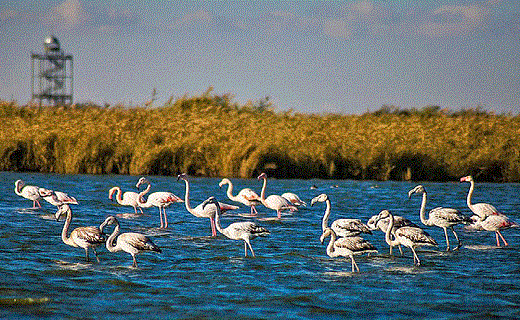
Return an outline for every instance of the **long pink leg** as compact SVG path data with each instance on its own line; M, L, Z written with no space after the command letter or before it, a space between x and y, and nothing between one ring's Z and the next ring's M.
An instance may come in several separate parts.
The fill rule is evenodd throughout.
M215 237L217 236L215 224L214 218L212 217L211 216L210 221L212 232L212 236Z
M497 246L500 246L498 232L495 232L496 238Z
M508 246L508 244L504 237L502 235L500 231L495 232L498 233L498 234L501 238L503 241L505 246Z
M160 220L160 227L161 229L164 228L163 220L162 215L161 209L159 206Z
M281 219L281 210L277 210L277 215L278 219Z
M163 209L163 212L165 224L164 228L168 228L168 224L167 217L166 213L165 208L161 208Z

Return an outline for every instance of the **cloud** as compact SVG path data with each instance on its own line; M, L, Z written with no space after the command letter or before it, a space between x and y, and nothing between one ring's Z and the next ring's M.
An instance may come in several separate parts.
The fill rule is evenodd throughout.
M84 9L83 3L78 0L65 0L65 1L51 10L50 14L46 17L50 23L58 27L58 28L71 29L82 25L86 23L90 18Z
M174 27L185 27L197 25L199 24L210 23L213 21L213 16L207 11L203 9L202 9L193 13L187 14L182 17L174 22Z

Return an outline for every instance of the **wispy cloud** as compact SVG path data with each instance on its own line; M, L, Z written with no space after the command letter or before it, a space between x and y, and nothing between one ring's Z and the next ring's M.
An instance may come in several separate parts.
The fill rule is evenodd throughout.
M180 28L193 26L206 23L211 23L214 19L213 15L209 12L206 10L202 9L195 12L186 14L180 18L176 20L173 24L174 29L175 28Z
M49 14L45 17L48 22L54 26L58 28L67 29L71 29L82 25L86 23L90 18L90 17L84 9L83 3L78 0L65 0L64 2L57 6L53 8Z

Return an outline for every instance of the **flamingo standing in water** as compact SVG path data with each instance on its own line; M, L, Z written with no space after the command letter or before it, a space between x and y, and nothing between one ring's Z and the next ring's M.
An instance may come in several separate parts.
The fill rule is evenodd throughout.
M486 203L482 203L472 204L471 200L474 190L475 183L472 176L465 176L460 179L461 182L470 182L470 188L467 197L467 204L469 208L479 218L475 219L472 219L476 230L495 231L497 246L500 246L499 236L501 238L505 246L509 245L502 235L500 231L506 229L520 226L515 222L511 221L507 216L499 212L493 205Z
M336 219L330 227L338 237L349 237L356 236L362 233L372 234L369 228L366 224L362 223L360 219ZM322 231L324 232L328 227L328 221L331 211L331 202L328 196L324 193L314 197L311 201L311 207L317 202L326 202L326 207L324 215L322 219Z
M108 251L113 252L123 251L128 253L132 256L133 262L132 266L137 268L136 255L144 251L151 251L161 253L161 249L153 243L154 242L141 233L124 233L120 234L120 226L118 220L113 216L108 216L101 226L103 227L112 224L116 224L116 226L106 242L106 247ZM116 240L116 245L114 245L114 240Z
M457 209L440 207L435 208L429 211L428 219L426 219L426 211L427 191L422 185L418 185L407 193L410 199L413 194L422 194L422 201L420 211L420 219L423 224L427 226L436 226L443 229L444 231L447 246L446 251L450 251L450 245L447 230L449 227L459 244L452 250L458 250L462 244L453 227L459 224L466 224L472 222L469 218L465 216Z
M359 268L356 263L354 259L354 255L377 252L376 247L366 240L360 237L356 236L350 237L346 237L337 239L337 236L333 229L327 227L323 232L320 238L320 242L323 243L325 239L330 236L331 238L326 250L328 256L333 258L341 256L346 257L350 257L352 265L352 272L359 272Z
M32 209L41 208L41 203L40 205L39 199L52 195L52 191L44 188L36 187L38 186L27 185L21 180L17 180L15 183L14 193L18 195L29 200L33 200L33 205Z
M141 177L136 185L137 188L139 189L142 184L148 184L147 188L143 191L139 193L139 208L148 208L154 206L159 208L160 218L160 228L168 228L168 222L166 213L165 208L174 203L179 202L183 202L183 200L174 194L170 192L155 192L151 193L145 202L144 195L150 191L151 184L145 177ZM163 215L164 217L164 223L163 220Z
M281 220L281 211L284 210L297 211L297 208L293 205L286 199L281 196L277 195L271 195L266 198L265 196L265 192L267 181L267 176L264 172L258 176L258 180L263 179L263 186L261 192L260 200L264 206L277 212L277 218Z
M212 232L212 236L215 237L217 236L217 232L214 219L217 209L214 203L203 207L203 202L194 208L192 208L190 204L190 200L189 196L190 188L189 182L187 174L184 173L177 176L177 181L182 179L185 183L186 191L184 200L187 211L193 215L200 218L209 218L211 226ZM229 210L234 210L240 207L223 203L219 203L222 213Z
M70 236L67 235L73 216L72 211L68 204L61 204L58 208L58 210L55 215L57 222L62 214L67 214L66 219L61 235L62 241L66 244L73 247L80 247L85 250L86 260L89 261L89 254L88 249L92 248L98 262L99 260L97 252L95 248L105 242L105 238L103 234L103 224L99 228L95 226L79 227L74 229L70 234Z
M222 228L220 222L220 218L221 210L219 202L213 197L210 197L202 203L204 209L208 205L212 204L216 207L215 222L217 230L224 235L229 238L235 240L244 240L244 253L247 258L247 248L249 247L253 257L255 257L255 254L251 245L250 241L258 236L266 236L270 234L268 230L260 226L253 222L237 222L230 224L227 228Z
M285 193L281 195L281 196L287 200L293 205L299 207L297 206L301 206L306 207L307 205L305 201L301 200L299 196L294 193L288 192Z
M415 248L426 245L430 246L437 245L437 243L427 232L420 228L416 227L406 226L396 229L394 233L395 240L391 240L391 232L394 226L394 218L390 211L386 210L382 210L379 214L376 223L381 219L390 218L390 223L386 231L385 236L385 240L389 246L403 245L411 249L413 256L414 260L414 264L418 266L420 265L420 260L416 253Z
M120 187L116 186L117 187L112 187L109 191L109 199L112 200L115 193L116 195L116 200L118 204L125 206L131 206L134 208L135 214L138 214L137 209L138 207L142 215L144 213L143 212L139 205L139 194L136 192L130 192L130 191L122 193L122 191Z
M70 196L66 193L58 191L52 191L52 194L48 196L43 197L44 200L53 205L57 207L62 204L71 204L78 205L78 203L75 197Z
M245 188L240 191L235 197L233 194L233 186L232 182L228 179L224 177L219 184L219 188L227 184L228 186L226 194L230 200L241 203L251 208L251 215L257 215L257 211L255 207L261 204L260 196L250 188Z
M370 230L380 230L385 234L390 222L390 217L378 219L380 215L374 215L367 221L367 225ZM401 227L405 226L418 227L417 225L412 222L408 219L401 216L396 216L395 214L394 219L394 225L391 231L392 234L395 238L395 230ZM393 245L389 245L390 249L388 254L392 254ZM398 245L399 250L401 255L404 255L400 245Z

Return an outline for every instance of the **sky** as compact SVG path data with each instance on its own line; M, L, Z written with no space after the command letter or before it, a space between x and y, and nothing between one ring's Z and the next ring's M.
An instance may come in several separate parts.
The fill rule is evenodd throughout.
M43 53L43 40L51 34L58 38L65 53L73 55L73 100L77 103L144 105L156 91L154 106L162 106L171 98L200 95L212 87L215 94L231 94L237 103L257 102L268 97L276 111L293 110L300 113L329 113L360 114L389 106L405 109L435 106L451 110L479 108L496 113L520 113L520 0L438 0L408 1L400 0L312 1L194 1L80 0L0 0L0 99L26 104L31 100L31 53Z

